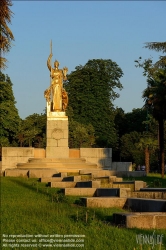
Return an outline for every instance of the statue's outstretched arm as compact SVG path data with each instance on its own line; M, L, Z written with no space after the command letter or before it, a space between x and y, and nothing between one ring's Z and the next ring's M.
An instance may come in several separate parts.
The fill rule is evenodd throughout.
M47 66L49 70L50 72L51 70L51 59L53 55L51 54L53 53L51 53L48 58L47 62Z

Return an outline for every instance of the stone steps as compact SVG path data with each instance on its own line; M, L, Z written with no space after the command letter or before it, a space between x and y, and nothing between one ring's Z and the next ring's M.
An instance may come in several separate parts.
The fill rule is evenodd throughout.
M159 199L155 199L137 198L128 198L126 203L125 206L128 209L130 209L135 212L166 212L166 200Z
M165 199L166 201L166 192L161 192L157 191L151 192L153 191L149 192L145 192L141 190L138 192L131 192L131 196L129 197L136 198L143 198L158 199Z
M142 212L140 213L114 213L113 216L113 223L121 227L124 226L127 228L136 228L153 229L165 229L166 227L166 213L154 212L148 213L150 212Z
M101 184L100 181L76 181L78 182L72 181L62 181L60 182L49 182L48 185L55 188L96 188L100 187Z
M49 177L40 178L40 182L46 182L44 183L51 182L62 182L60 181L65 182L74 182L81 181L81 176L66 176L64 177L53 177L49 178Z
M85 158L29 158L28 162L31 163L31 162L35 163L42 162L52 162L56 163L61 162L61 163L72 162L86 162Z
M58 168L56 169L65 168L76 168L80 170L81 169L88 168L92 168L96 169L97 167L97 165L96 164L84 163L85 162L78 163L74 162L76 163L69 162L65 163L57 162L58 163L51 162L47 163L41 162L43 163L38 162L40 163L19 163L17 164L17 168L25 169L30 168L28 169L36 168L34 169L39 168Z
M111 197L82 197L81 200L83 204L87 207L97 208L95 207L110 208L115 207L119 208L123 208L125 205L127 198Z

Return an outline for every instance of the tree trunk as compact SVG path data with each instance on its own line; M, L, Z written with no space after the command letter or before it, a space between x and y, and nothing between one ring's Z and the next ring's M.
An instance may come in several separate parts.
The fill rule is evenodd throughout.
M164 158L164 120L162 116L162 114L159 118L158 123L159 121L159 165L161 172L162 178L164 178L164 165L165 167Z
M148 144L145 149L145 160L146 172L148 175L149 171L149 151Z

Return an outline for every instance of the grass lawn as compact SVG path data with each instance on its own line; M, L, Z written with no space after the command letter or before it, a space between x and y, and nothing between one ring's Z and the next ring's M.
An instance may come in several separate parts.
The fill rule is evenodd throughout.
M139 177L131 178L133 177L125 178L123 179L126 180L141 180L146 182L149 188L150 187L161 187L166 188L166 174L162 180L161 175L162 174L150 173L149 172L148 176L144 177Z
M40 183L37 179L31 179L11 177L1 177L1 249L21 249L25 250L32 249L61 249L65 248L69 250L72 249L97 250L131 250L135 249L150 250L166 250L166 230L154 230L128 229L112 225L112 216L114 212L124 211L123 209L111 208L102 208L90 209L83 206L80 203L79 197L66 197L59 193L58 189L47 187L44 183ZM138 235L163 235L162 246L157 245L143 244L142 247L137 243ZM150 184L154 178L159 179L159 176L155 177L146 177ZM75 247L67 245L68 244L73 244L73 239L77 240ZM162 180L162 186L166 187L166 179ZM62 241L62 239L67 241L65 242L56 242L57 240ZM66 244L61 247L55 244ZM54 242L49 242L50 238L54 240ZM65 239L63 235L69 235ZM50 243L53 245L49 247ZM8 246L4 244L9 244Z

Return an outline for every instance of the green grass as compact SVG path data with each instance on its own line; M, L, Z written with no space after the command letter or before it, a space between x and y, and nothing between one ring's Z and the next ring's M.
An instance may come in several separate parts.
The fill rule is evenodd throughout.
M112 216L114 212L124 211L123 209L111 208L102 208L90 209L83 206L80 201L79 197L66 197L61 194L58 189L48 187L43 183L38 182L37 179L32 179L9 177L1 177L1 234L10 235L18 235L23 234L36 235L40 234L45 235L85 235L84 242L84 247L64 247L69 250L73 249L96 250L126 250L141 249L136 240L136 235L140 234L144 235L153 234L154 230L128 229L112 225ZM155 230L155 234L164 234L161 250L166 250L166 230ZM21 250L40 249L33 247L12 247L2 247L2 249L23 249ZM143 244L142 250L149 250L151 246ZM43 245L42 249L60 249L60 247L44 247ZM153 247L153 250L160 249L158 245Z
M124 180L141 180L146 182L149 188L150 187L161 187L166 188L166 174L162 180L161 175L162 174L150 173L145 177L134 177L124 178Z

